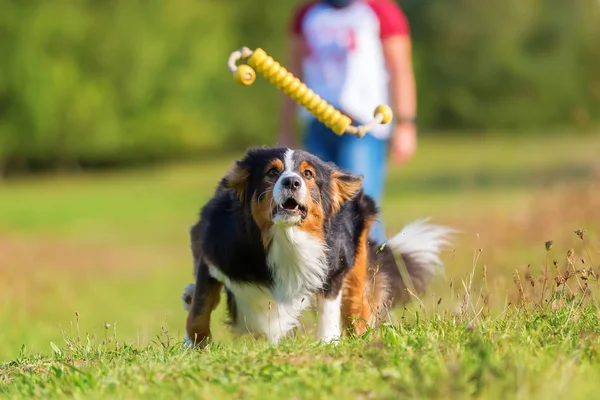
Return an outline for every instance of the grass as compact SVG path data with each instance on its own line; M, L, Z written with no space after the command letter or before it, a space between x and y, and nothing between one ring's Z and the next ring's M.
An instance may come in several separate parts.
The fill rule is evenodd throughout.
M86 341L81 345L69 345L48 357L20 357L8 365L7 394L15 396L57 397L74 395L95 398L129 398L143 396L162 398L196 397L205 398L239 397L273 399L284 398L395 398L399 396L445 398L473 396L499 398L562 398L573 395L584 399L594 393L600 373L597 366L598 348L598 322L595 308L582 308L577 313L578 319L573 321L567 310L544 317L511 312L498 319L491 318L473 327L441 317L433 317L421 322L384 327L366 338L348 340L336 347L320 345L304 338L287 341L277 348L258 342L212 346L207 352L187 351L166 338L144 348L121 344L95 345Z
M414 218L428 216L462 230L453 250L443 255L448 272L423 298L398 311L391 322L362 338L349 338L336 347L321 345L312 341L313 319L307 314L302 334L275 347L249 337L234 339L223 325L224 311L220 307L213 325L217 342L205 351L188 351L181 346L185 316L178 298L184 285L192 281L187 230L232 159L173 165L115 173L36 177L0 183L0 397L78 397L93 398L172 397L325 398L469 397L502 398L587 398L600 389L599 333L596 277L588 273L600 263L600 189L598 184L597 137L568 137L510 139L492 138L478 141L444 138L422 140L418 156L404 168L391 167L383 213L390 234ZM585 228L583 240L573 232Z

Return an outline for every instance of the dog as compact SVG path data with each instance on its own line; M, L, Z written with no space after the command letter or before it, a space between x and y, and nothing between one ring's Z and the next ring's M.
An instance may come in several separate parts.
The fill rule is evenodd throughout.
M418 220L408 225L398 234L383 244L369 240L369 232L378 215L378 209L373 199L363 192L363 176L349 173L305 151L285 148L249 149L219 183L212 198L201 210L199 219L190 230L195 282L186 286L182 299L188 314L186 325L188 343L199 345L211 340L210 317L219 302L221 290L225 288L229 318L235 333L249 333L266 337L273 345L292 333L300 322L301 313L312 304L317 306L317 338L328 343L337 342L344 331L361 335L379 323L394 306L406 303L412 294L423 293L434 276L444 268L439 256L442 249L451 243L452 228L430 224L425 220Z

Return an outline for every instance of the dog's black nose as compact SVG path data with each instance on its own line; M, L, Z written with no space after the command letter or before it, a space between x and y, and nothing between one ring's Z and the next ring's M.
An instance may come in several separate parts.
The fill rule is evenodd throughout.
M301 181L299 177L297 176L289 176L282 179L282 186L286 189L294 190L298 190L301 186Z

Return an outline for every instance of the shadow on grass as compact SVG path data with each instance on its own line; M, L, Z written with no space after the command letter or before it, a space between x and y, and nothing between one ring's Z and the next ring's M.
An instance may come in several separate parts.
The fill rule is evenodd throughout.
M598 178L597 174L589 164L570 164L537 170L521 171L517 170L497 171L486 170L472 171L462 174L440 171L439 173L425 174L419 177L411 177L405 180L401 175L393 178L394 184L388 185L387 194L392 195L411 193L449 193L475 189L480 190L499 188L512 189L542 187L569 182L584 181Z

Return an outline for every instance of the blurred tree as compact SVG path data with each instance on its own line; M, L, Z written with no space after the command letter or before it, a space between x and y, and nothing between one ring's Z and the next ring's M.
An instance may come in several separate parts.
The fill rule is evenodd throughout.
M0 0L0 169L32 168L59 165L101 165L143 162L174 157L201 156L223 150L273 144L281 93L261 78L250 89L234 85L225 63L230 52L244 45L264 48L277 59L285 60L285 34L293 8L300 1L220 2L209 0L128 0L82 1ZM426 129L505 129L517 131L558 126L585 126L600 119L600 10L596 0L511 0L484 2L477 0L436 1L430 0L401 0L413 30L421 122Z
M406 0L400 2L411 19L415 40L421 115L427 127L438 129L511 129L516 132L526 129L581 123L583 119L598 119L598 97L590 96L589 86L600 78L599 47L591 43L597 42L600 24L600 7L596 0L575 0L567 2L559 0L508 0L488 2L473 0L458 0L451 2L424 0Z

